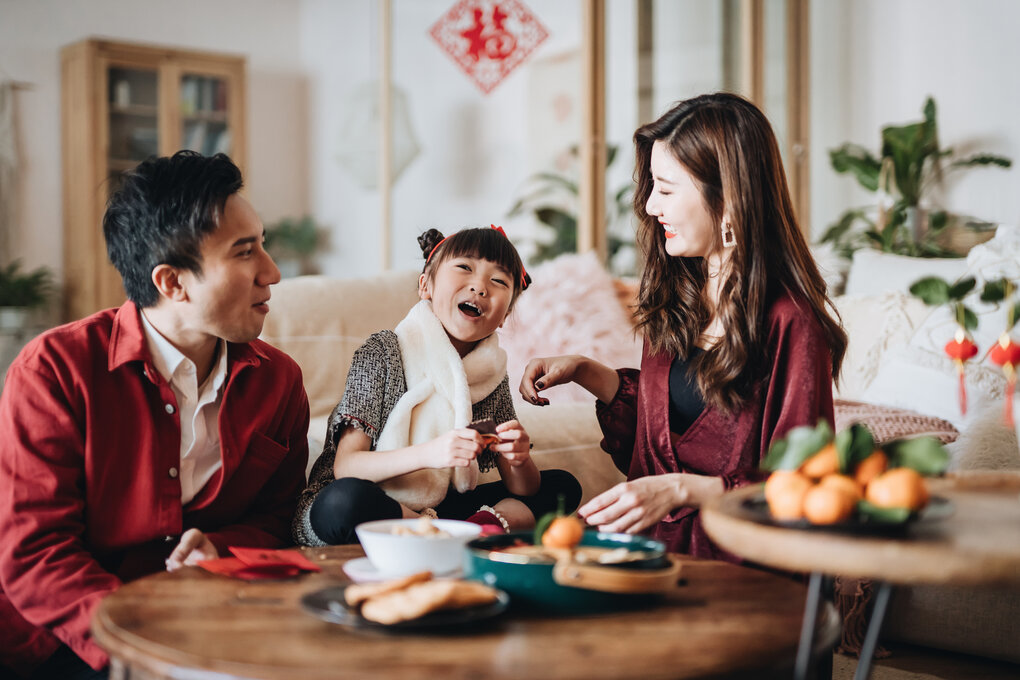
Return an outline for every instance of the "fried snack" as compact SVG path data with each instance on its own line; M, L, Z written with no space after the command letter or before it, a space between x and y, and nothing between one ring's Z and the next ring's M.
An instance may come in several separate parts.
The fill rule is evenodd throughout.
M370 598L362 604L361 615L368 620L387 625L415 619L434 611L467 607L494 602L497 598L497 591L481 583L455 580L433 580L414 584L405 588Z
M355 607L371 598L404 589L415 584L429 581L433 578L431 571L424 571L400 578L376 583L355 584L347 587L344 592L344 598L349 606Z
M400 524L394 526L391 530L392 535L408 535L419 536L429 538L447 538L451 536L449 533L436 527L430 518L425 516L419 517L414 525Z

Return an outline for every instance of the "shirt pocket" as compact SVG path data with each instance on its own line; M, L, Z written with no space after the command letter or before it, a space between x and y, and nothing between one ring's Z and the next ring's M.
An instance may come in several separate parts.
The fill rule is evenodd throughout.
M244 458L239 469L240 474L234 474L235 480L243 480L243 486L256 490L262 487L277 471L282 463L290 452L289 447L283 445L267 436L255 431L252 435Z

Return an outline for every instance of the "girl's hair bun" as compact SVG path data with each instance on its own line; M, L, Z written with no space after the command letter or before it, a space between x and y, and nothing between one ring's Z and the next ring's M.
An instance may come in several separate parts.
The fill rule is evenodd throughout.
M420 235L417 239L418 244L422 250L422 254L423 258L427 259L437 245L444 239L444 235L438 229L431 228Z

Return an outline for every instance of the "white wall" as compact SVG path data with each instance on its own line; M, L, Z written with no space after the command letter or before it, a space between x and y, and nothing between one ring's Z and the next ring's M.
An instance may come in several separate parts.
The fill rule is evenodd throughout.
M393 83L405 91L421 152L393 185L391 237L394 269L421 267L421 255L414 238L427 227L436 227L447 233L462 227L504 223L514 236L529 228L525 221L512 222L504 219L524 178L536 169L529 166L528 91L531 64L580 47L580 2L526 2L550 36L523 63L487 95L478 89L429 35L429 28L455 4L449 0L394 0L392 13ZM341 122L355 88L378 77L379 23L375 3L305 0L302 6L302 58L311 80L313 157L312 162L312 204L317 217L333 231L333 249L319 257L324 271L339 275L362 275L380 269L379 192L365 189L336 161ZM577 138L552 140L566 148Z
M849 175L837 175L829 165L828 150L850 140L878 152L880 127L923 119L921 111L926 95L935 97L941 143L965 154L978 151L994 152L1014 159L1013 169L966 169L948 181L944 205L951 210L1002 223L1020 224L1020 85L1017 69L1020 65L1020 1L1003 0L818 0L811 3L812 57L812 142L811 157L812 201L812 230L817 236L849 206L870 204L874 197L860 189Z
M13 238L13 257L22 257L28 267L47 265L62 272L61 152L60 147L60 48L90 36L244 55L248 60L248 165L246 179L248 195L265 222L306 213L309 206L308 178L307 87L299 64L300 0L94 0L86 3L63 0L0 0L0 76L30 83L33 89L16 93L16 114L19 127L21 169L19 229Z
M20 226L13 255L61 270L59 48L89 35L243 54L249 59L249 195L265 221L311 212L332 233L331 244L319 259L326 274L363 275L379 270L378 192L363 189L335 160L341 120L352 91L378 73L377 4L369 0L117 0L0 0L0 68L3 74L35 86L16 95L23 164ZM923 97L930 93L938 100L942 142L966 149L995 151L1020 161L1020 44L1015 34L1020 22L1020 3L1012 0L821 0L812 3L812 228L816 236L848 206L871 201L850 179L830 170L827 150L850 140L876 150L882 124L919 119ZM454 4L452 0L394 0L394 81L407 92L421 153L393 187L394 267L415 267L421 262L413 238L427 225L446 229L502 221L516 234L528 230L528 223L502 218L534 168L534 130L529 130L529 94L534 64L575 51L580 47L580 2L526 2L551 34L544 44L489 95L482 94L426 34L431 24ZM633 71L633 12L628 2L610 2L608 137L628 157L635 116L634 102L624 95ZM1020 223L1020 169L967 171L949 185L947 207L997 221ZM718 16L701 7L702 30L689 15L675 33L657 27L660 43L678 35L715 39ZM618 162L611 186L626 181L625 164ZM692 93L659 93L656 106ZM550 143L566 146L578 140L555 137ZM660 64L660 78L669 76L668 64Z

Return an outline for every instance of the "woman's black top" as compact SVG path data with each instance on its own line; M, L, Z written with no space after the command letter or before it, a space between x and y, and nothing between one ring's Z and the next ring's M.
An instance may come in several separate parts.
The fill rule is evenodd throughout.
M670 430L677 434L683 434L701 414L705 406L701 393L696 383L692 367L694 361L704 350L695 347L687 361L677 356L671 364L669 378L670 408Z

